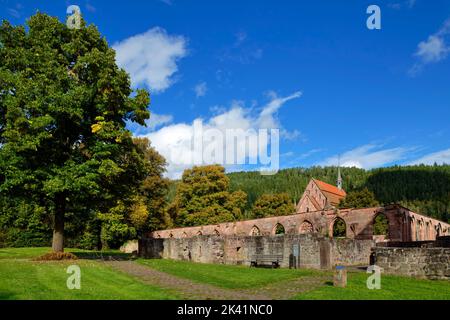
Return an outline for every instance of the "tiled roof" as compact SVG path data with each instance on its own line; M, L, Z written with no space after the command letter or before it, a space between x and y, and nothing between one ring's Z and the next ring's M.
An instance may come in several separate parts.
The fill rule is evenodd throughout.
M331 193L336 195L344 197L346 196L346 192L345 191L338 188L337 187L319 180L313 179L316 184L319 188L321 190L325 192Z
M320 189L327 199L329 204L334 205L332 206L338 205L341 199L346 197L346 193L345 191L340 189L335 186L329 184L319 180L313 179L313 180L318 187Z

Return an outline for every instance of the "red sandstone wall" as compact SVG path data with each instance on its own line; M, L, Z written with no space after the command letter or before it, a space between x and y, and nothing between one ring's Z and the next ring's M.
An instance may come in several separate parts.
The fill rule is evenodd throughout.
M301 234L307 230L324 235L332 236L334 223L337 218L341 218L345 221L347 238L368 239L373 239L373 220L379 214L384 214L389 222L389 232L388 239L392 241L406 241L435 240L437 235L450 234L450 225L446 223L418 214L400 206L392 205L392 206L357 209L329 210L293 214L293 215L275 217L202 226L173 229L152 232L148 236L156 238L188 238L203 235L234 236L267 235L274 235L276 225L281 224L285 229L285 234Z

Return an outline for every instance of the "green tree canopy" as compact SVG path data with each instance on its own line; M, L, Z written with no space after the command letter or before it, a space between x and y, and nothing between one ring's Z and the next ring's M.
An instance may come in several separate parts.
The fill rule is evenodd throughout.
M150 141L146 138L134 138L134 142L144 155L145 169L146 170L145 177L140 187L139 192L141 200L146 207L148 212L148 218L142 229L144 231L149 231L158 230L170 227L173 224L167 212L167 195L170 181L162 176L166 170L166 160L150 145Z
M279 193L277 194L263 194L255 203L253 207L253 214L254 218L262 218L266 217L287 215L291 214L295 212L295 207L293 202L290 197L288 193Z
M375 217L373 227L373 234L376 235L383 235L388 236L389 230L389 222L387 218L384 214L379 214Z
M177 186L176 196L169 210L174 218L178 226L188 226L212 224L216 223L234 221L242 219L243 210L246 204L247 198L246 194L242 191L238 191L231 193L228 191L229 185L229 178L225 175L225 171L223 167L218 165L210 165L208 166L196 166L191 169L184 170L181 182Z
M133 95L128 74L116 65L114 51L93 25L87 26L83 21L81 29L69 29L56 18L38 13L27 20L27 26L13 26L5 20L0 27L0 191L4 196L34 199L49 213L53 221L53 251L63 251L63 240L64 224L67 217L76 213L79 204L89 203L90 209L106 214L117 204L117 199L133 192L145 175L142 156L133 142L131 134L126 128L126 122L131 121L144 125L148 115L149 94L143 90L137 90Z
M340 201L339 206L341 208L365 208L377 206L379 205L378 201L375 199L375 195L367 188L363 188L362 190L349 192L345 198Z

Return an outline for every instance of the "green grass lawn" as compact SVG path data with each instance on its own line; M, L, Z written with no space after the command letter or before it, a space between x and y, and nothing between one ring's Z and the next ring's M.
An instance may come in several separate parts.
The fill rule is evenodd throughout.
M318 300L322 299L335 300L371 300L375 299L380 300L450 300L450 281L446 280L430 280L390 275L381 275L381 289L368 290L366 284L368 274L363 273L352 272L348 274L347 288L343 288L335 287L328 283L321 287L296 296L295 299L301 299Z
M284 269L258 268L250 268L247 266L223 265L194 263L185 261L178 261L162 259L138 259L137 262L155 269L161 271L177 276L189 279L198 282L205 283L224 288L235 289L241 289L252 288L256 286L263 286L272 283L297 278L303 276L319 275L323 272L313 270L297 269L298 270Z
M321 276L328 276L329 280L324 280L321 286L293 297L293 299L306 299L313 300L318 299L345 300L343 299L357 300L380 299L387 300L402 299L406 300L411 299L418 300L433 299L450 300L450 280L426 280L382 274L380 290L369 290L366 285L368 274L361 272L348 272L348 286L344 288L334 287L330 282L332 278L332 272L313 270L267 269L251 268L240 266L202 264L180 261L157 259L147 260L138 258L138 262L158 270L195 281L232 289L242 289L267 285L268 284L300 277Z
M80 259L73 261L37 262L30 259L51 251L50 248L12 248L10 249L0 249L0 299L148 299L176 299L180 295L176 292L149 285L127 274L114 270L100 260L92 260L96 257L113 256L117 258L130 257L117 251L98 252L74 249L65 250L77 254ZM348 272L348 286L344 288L333 287L331 283L332 273L314 270L265 269L242 266L203 264L189 262L157 259L137 259L136 262L154 269L197 282L233 290L252 289L280 283L281 286L289 285L286 281L297 279L317 279L318 284L310 288L305 292L292 296L292 299L331 299L335 300L348 299L443 299L450 300L450 281L443 280L439 281L425 280L382 274L380 290L369 290L366 286L367 274L363 272ZM68 290L66 284L68 276L66 269L71 264L79 265L81 269L81 290Z
M147 285L132 277L114 270L98 261L83 259L74 261L36 262L26 260L48 252L50 248L15 248L13 249L0 249L0 299L44 299L48 300L61 299L104 299L108 300L123 299L174 299L178 297L175 293L159 288ZM81 270L81 290L69 290L66 285L67 278L71 275L66 273L66 269L71 263L79 266ZM86 253L86 251L68 249L72 252Z

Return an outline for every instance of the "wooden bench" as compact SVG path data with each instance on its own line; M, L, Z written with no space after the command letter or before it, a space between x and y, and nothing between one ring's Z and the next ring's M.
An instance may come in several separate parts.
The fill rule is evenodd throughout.
M251 267L266 266L270 266L273 268L278 268L280 265L282 261L283 257L283 255L274 255L262 254L258 254L251 257Z

